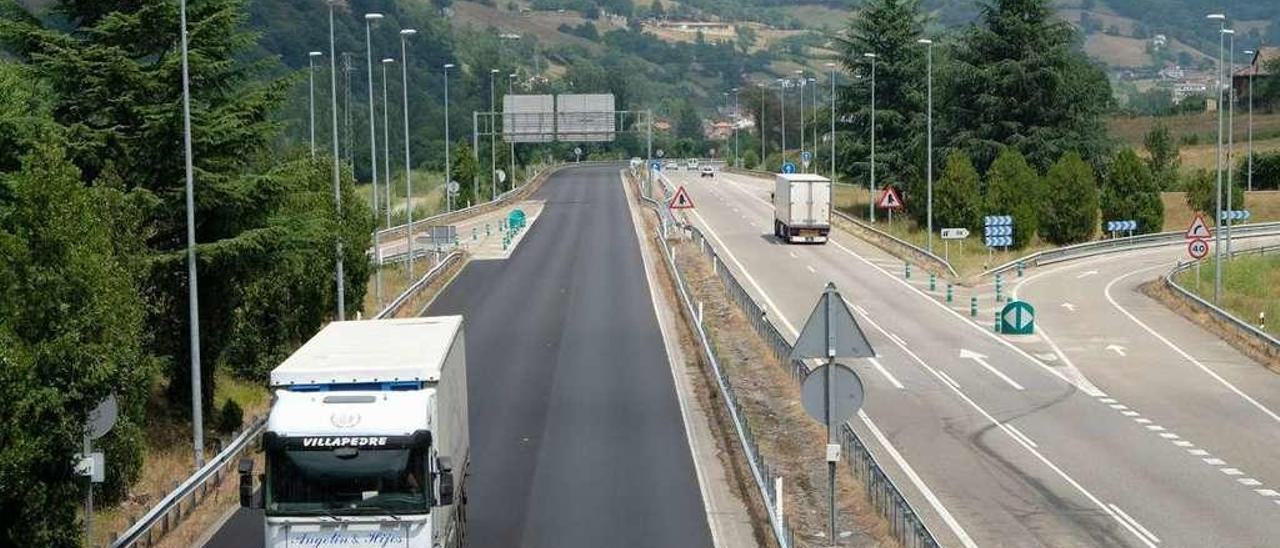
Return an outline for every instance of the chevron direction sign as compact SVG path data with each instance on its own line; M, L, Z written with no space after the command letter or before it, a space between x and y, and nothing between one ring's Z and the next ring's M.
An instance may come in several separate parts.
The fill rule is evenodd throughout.
M1137 230L1137 222L1134 220L1121 220L1119 221L1107 221L1106 226L1108 232L1120 232Z
M987 247L1008 247L1012 245L1012 236L1014 231L1013 220L1012 216L1006 215L984 216L984 242Z
M1225 210L1220 212L1221 214L1221 220L1226 221L1228 220L1233 221L1240 221L1249 219L1251 215L1248 210Z
M988 236L984 238L986 247L1007 247L1012 246L1013 241L1011 236Z

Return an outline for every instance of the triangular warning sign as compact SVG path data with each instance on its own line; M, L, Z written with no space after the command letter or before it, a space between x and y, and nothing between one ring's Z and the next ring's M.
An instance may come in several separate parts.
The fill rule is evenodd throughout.
M857 357L873 357L875 353L846 304L832 283L828 283L821 298L811 313L790 354L793 359Z
M1201 214L1197 213L1193 221L1188 228L1185 234L1185 238L1206 238L1212 236L1211 232L1204 220Z
M894 187L885 187L884 190L877 201L877 207L883 209L901 209L903 206L901 199L893 188Z
M691 209L695 206L682 185L677 191L669 203L669 209Z

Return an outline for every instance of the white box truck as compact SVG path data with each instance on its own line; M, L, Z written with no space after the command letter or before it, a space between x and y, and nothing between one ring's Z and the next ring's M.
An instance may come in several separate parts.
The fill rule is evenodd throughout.
M255 496L252 458L240 461L240 505L264 509L266 548L334 546L428 548L461 546L464 531L469 442L464 323L460 315L405 319L332 322L270 373L270 382L274 395L263 439L265 470L259 477L261 498Z
M789 243L826 243L830 229L831 199L832 186L829 179L813 174L802 174L793 173L776 175L773 199L775 209L774 235Z

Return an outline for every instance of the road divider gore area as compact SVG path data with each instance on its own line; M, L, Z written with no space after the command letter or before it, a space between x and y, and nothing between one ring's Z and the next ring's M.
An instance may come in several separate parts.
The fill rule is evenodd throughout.
M660 174L651 186L647 178L634 174L629 178L658 216L655 239L679 293L680 305L699 346L698 350L729 416L751 472L751 479L767 514L773 538L781 546L827 545L826 483L817 479L826 468L824 457L825 431L805 414L798 404L800 383L810 370L804 362L788 359L792 347L750 296L699 230L676 220L666 208L673 186ZM847 423L841 429L843 459L837 487L837 529L840 545L881 545L892 540L909 547L931 547L939 544ZM650 188L656 192L652 198L644 195Z

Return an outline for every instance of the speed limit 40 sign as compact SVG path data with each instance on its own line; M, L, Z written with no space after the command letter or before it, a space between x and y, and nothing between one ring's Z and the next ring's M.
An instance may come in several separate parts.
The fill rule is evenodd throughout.
M1190 256L1195 259L1199 260L1207 256L1209 249L1209 245L1206 239L1200 238L1193 238L1188 243L1187 249Z

